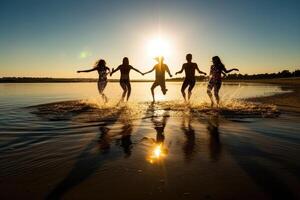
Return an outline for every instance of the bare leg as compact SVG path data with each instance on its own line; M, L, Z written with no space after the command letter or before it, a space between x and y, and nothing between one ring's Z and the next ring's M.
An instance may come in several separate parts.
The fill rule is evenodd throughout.
M181 92L184 99L186 102L186 97L185 90L183 89L181 89Z
M109 102L108 101L108 99L104 93L102 93L102 97L105 103Z
M188 102L190 100L192 93L189 89L188 94Z
M127 88L125 83L123 82L120 83L120 84L123 90L121 101L124 101L127 91Z
M151 87L151 92L153 100L153 104L155 102L155 98L154 91L155 87L157 87L157 83L156 85L155 81Z
M185 79L184 81L181 88L181 92L184 99L186 102L186 95L185 90L188 86L188 83Z
M214 88L214 95L216 99L217 105L218 107L220 102L219 91L221 87L221 83L218 83Z
M192 93L192 91L195 85L196 81L195 80L191 80L190 85L189 83L188 94L188 100L190 100Z
M131 92L131 86L130 81L127 85L127 90L128 88L127 95L127 100L128 102Z
M154 89L155 88L151 88L151 92L153 100L153 102L155 102Z
M214 94L217 104L218 107L219 105L220 100L219 95L219 91L216 91L215 89Z
M124 101L127 91L126 89L125 89L122 94L121 102L122 101Z
M107 82L105 81L99 81L98 84L98 90L101 96L105 103L107 103L108 100L105 94L104 95L104 90L107 84Z
M211 90L209 87L207 90L207 93L211 101L211 107L215 106L214 105L213 97L212 96Z

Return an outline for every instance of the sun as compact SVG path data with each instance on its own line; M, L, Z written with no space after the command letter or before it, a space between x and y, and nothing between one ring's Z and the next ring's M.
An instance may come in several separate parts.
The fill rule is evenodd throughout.
M161 37L157 37L148 41L147 48L148 48L148 52L149 56L153 58L159 56L169 57L171 54L171 48L169 40L165 38Z

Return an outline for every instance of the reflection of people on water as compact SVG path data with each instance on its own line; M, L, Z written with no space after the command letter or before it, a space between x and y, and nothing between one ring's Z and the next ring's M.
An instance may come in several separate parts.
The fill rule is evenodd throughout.
M155 70L155 80L151 87L151 92L153 100L154 103L155 101L154 89L158 86L160 86L163 94L165 95L168 90L166 87L165 78L165 72L169 72L168 73L171 78L172 76L170 72L169 67L165 64L164 63L164 57L162 56L160 56L156 58L156 59L158 63L149 71L144 73L145 74L151 73L151 72Z
M77 71L77 73L88 72L97 71L99 75L98 84L98 90L104 101L107 102L108 100L105 94L104 95L104 90L107 84L107 74L109 74L110 70L106 65L106 64L105 60L101 59L98 61L97 61L94 67L94 68L87 70L81 70Z
M99 141L100 149L104 152L108 152L108 151L110 148L111 139L109 135L109 133L108 135L110 129L105 126L101 126L100 128L99 126L99 130L101 134L100 133Z
M129 64L129 59L126 57L123 58L123 62L119 67L118 65L117 69L112 69L111 76L116 72L119 70L120 70L121 74L120 80L120 84L123 90L122 98L121 101L125 101L124 100L127 93L127 100L128 102L131 92L130 76L129 76L131 68L133 70L134 70L139 73L143 75L143 73L138 70L130 65Z
M109 150L111 146L111 142L112 142L114 136L121 136L121 138L120 139L116 139L116 145L120 146L123 150L125 157L129 157L131 154L132 145L131 136L133 128L132 129L132 124L131 120L127 119L123 116L123 115L127 113L122 113L118 121L122 124L121 132L117 132L117 135L113 134L114 133L108 134L112 130L106 126L110 125L109 124L105 124L101 126L100 125L99 132L100 130L99 142L99 146L102 152L103 153L107 153Z
M162 117L152 117L151 120L153 124L154 128L156 131L156 143L160 144L164 144L163 143L165 139L165 136L164 131L167 121L169 117L168 113L166 112L164 112Z
M219 91L221 87L222 83L222 74L225 75L227 74L225 73L229 73L233 71L239 71L239 70L235 68L228 70L225 67L221 60L218 56L214 56L212 59L213 65L211 66L210 73L210 77L207 89L207 93L211 101L211 106L215 105L214 104L213 98L212 95L211 90L214 89L214 95L217 102L217 107L219 104L220 99L219 96Z
M196 82L195 73L196 69L198 72L198 73L206 75L206 73L199 70L197 63L193 63L192 60L192 54L187 54L186 57L187 63L184 63L181 70L175 73L175 75L182 73L184 70L185 72L185 78L181 88L181 91L185 101L186 101L186 97L185 90L188 86L188 100L190 100L191 94Z
M124 123L121 130L120 134L122 139L118 140L118 143L122 148L125 155L125 157L130 157L130 156L132 152L132 145L131 136L133 128L132 127L131 121L125 121L127 122L122 122Z
M193 128L191 124L191 118L190 113L187 117L185 114L182 118L182 124L181 129L185 135L186 139L186 141L183 147L183 150L186 162L187 161L191 161L194 153L195 151L195 131Z
M155 116L155 110L152 105L151 107L150 105L147 112L151 111L151 121L156 132L156 138L154 141L154 146L152 146L150 154L148 160L151 163L159 162L160 161L166 156L168 151L164 144L165 138L165 132L164 134L165 129L169 116L169 115L168 111L163 111L165 112L158 116Z
M222 149L220 140L219 135L220 135L219 130L219 121L218 117L214 117L208 120L207 128L209 135L209 145L210 157L212 161L217 161L219 160Z

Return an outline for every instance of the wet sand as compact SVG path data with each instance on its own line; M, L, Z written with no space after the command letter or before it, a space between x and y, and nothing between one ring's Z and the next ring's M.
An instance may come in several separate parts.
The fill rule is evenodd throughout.
M258 102L272 104L277 105L278 107L281 111L290 112L300 112L300 80L299 78L295 78L293 79L279 79L271 80L257 81L255 82L264 83L275 84L281 86L282 89L288 91L292 91L290 92L284 93L266 97L252 98L248 99L249 101L254 102Z
M233 103L217 109L210 109L208 105L186 105L180 102L169 102L154 104L148 103L123 105L119 106L111 105L101 106L82 101L66 101L29 107L19 112L30 112L32 124L27 125L32 129L22 130L22 135L3 134L12 142L0 144L0 199L122 199L126 200L157 199L300 199L300 165L299 152L300 136L299 113L285 110L289 106L278 104L279 100L287 102L298 96L287 93L285 98L276 96L256 99L261 104ZM272 100L280 108L281 114L270 104ZM19 131L17 126L14 131Z

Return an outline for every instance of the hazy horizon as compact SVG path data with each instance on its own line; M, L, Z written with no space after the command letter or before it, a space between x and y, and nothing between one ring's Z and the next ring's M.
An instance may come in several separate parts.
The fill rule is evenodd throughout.
M227 67L238 67L242 74L272 73L287 69L291 71L298 69L300 61L300 12L300 2L292 0L284 1L239 1L231 0L224 2L215 0L209 1L198 1L194 0L184 1L97 1L93 0L85 1L43 1L30 0L26 1L1 1L0 12L0 24L1 28L0 37L0 77L14 76L19 77L85 78L97 78L97 73L88 73L76 74L77 70L90 68L98 58L106 59L108 67L117 67L125 56L129 57L131 65L143 71L151 69L155 62L148 51L148 42L160 36L170 44L169 51L165 61L169 66L172 74L179 70L184 62L186 53L192 53L194 62L198 63L200 70L208 72L211 64L211 56L219 55ZM131 79L152 79L154 75L141 76L135 72L131 72ZM112 78L116 79L120 77L117 72Z

